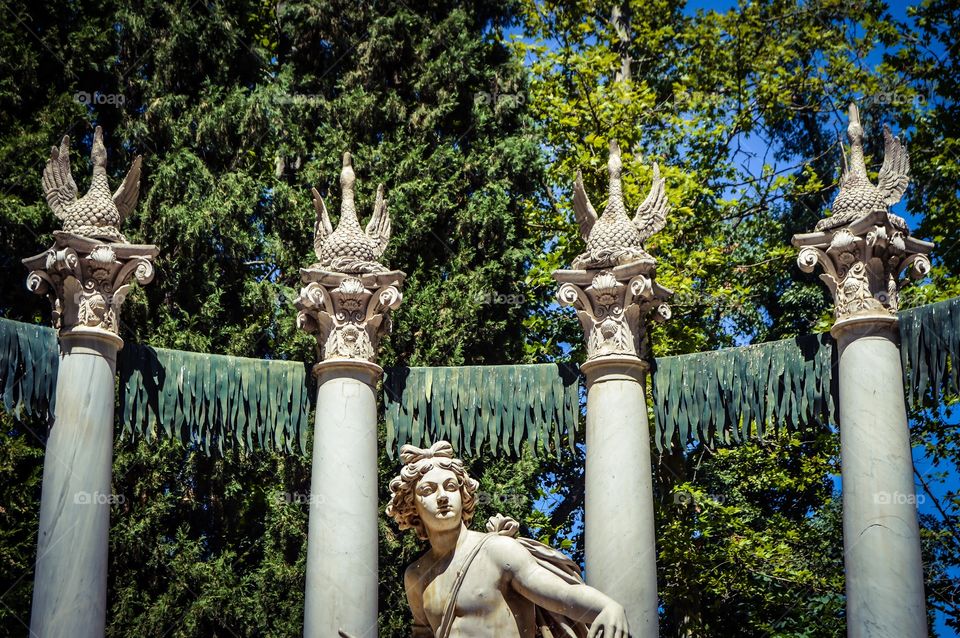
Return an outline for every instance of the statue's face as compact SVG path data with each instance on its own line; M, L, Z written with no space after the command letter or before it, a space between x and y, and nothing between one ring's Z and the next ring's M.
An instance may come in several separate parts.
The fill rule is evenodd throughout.
M462 513L462 496L456 474L452 470L435 467L430 470L418 481L415 491L415 501L418 514L422 522L429 530L438 531L443 531L456 528L460 525Z

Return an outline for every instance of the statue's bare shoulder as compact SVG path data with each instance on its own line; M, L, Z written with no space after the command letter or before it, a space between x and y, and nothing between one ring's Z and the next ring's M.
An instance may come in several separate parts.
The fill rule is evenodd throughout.
M418 556L415 560L408 564L405 570L405 576L410 575L415 575L419 573L422 569L422 565L425 558L428 552L424 552Z
M485 544L483 551L490 560L505 573L513 575L519 570L531 566L535 562L527 549L515 538L503 535L493 535Z
M403 579L413 618L412 635L417 638L431 637L438 630L463 638L476 636L527 637L536 635L538 607L546 614L557 614L580 624L585 633L588 624L594 635L627 636L627 618L622 606L600 592L582 583L577 565L561 554L530 539L515 539L520 524L515 520L498 514L487 521L487 533L470 530L479 483L466 472L462 460L454 458L451 443L442 440L425 450L406 444L400 451L405 468L390 482L391 499L386 511L402 529L411 529L430 542L431 549L406 566Z

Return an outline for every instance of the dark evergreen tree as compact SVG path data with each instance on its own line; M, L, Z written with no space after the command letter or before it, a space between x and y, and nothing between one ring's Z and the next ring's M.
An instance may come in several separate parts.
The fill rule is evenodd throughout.
M297 331L292 301L299 286L299 267L313 263L311 185L338 202L339 159L345 149L353 152L361 203L371 202L377 181L386 184L394 230L386 261L408 274L404 301L381 355L382 364L441 365L518 362L524 357L525 269L536 249L525 228L524 209L541 183L541 157L524 104L524 70L499 37L511 16L509 3L297 2L170 3L150 0L138 3L56 3L19 7L0 37L4 81L0 85L0 156L6 160L0 214L3 248L2 315L38 323L49 320L45 302L26 293L19 258L45 250L57 225L42 198L39 176L51 144L67 133L77 141L76 173L84 176L93 125L104 126L113 171L141 152L145 165L140 206L124 229L130 241L158 244L157 279L125 302L123 335L128 341L195 351L314 361L312 338ZM116 449L113 487L123 502L112 514L108 634L115 636L297 635L301 628L309 463L301 458L234 450L217 459L175 442L123 442ZM4 551L20 554L3 567L4 581L15 590L1 616L12 635L21 633L14 618L28 619L35 528L42 436L33 439L19 424L4 439L5 477L31 490L3 502L11 522ZM407 614L399 575L415 547L383 525L382 635L405 635ZM521 519L528 513L538 465L480 458L471 463L488 492L524 494L506 509ZM383 477L393 474L396 463L383 458ZM496 98L504 92L519 98L508 103Z

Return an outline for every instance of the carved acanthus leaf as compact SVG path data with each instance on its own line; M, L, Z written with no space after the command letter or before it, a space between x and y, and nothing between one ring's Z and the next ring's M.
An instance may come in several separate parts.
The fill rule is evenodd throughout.
M305 284L295 302L298 312L298 326L315 337L320 361L347 359L375 362L377 348L381 337L390 331L389 313L400 305L402 298L400 287L405 276L398 272L354 276L316 269L304 269L301 276Z
M561 305L574 307L585 333L588 360L610 355L646 357L646 331L644 320L654 309L653 319L662 320L669 318L670 311L666 301L671 292L656 283L652 264L642 262L599 271L554 271L554 278L562 282L556 297Z
M105 331L118 335L120 310L133 281L143 285L152 281L154 274L153 260L158 253L157 247L112 243L108 244L78 235L59 231L55 233L55 244L48 251L22 261L30 270L27 279L27 288L35 293L47 295L51 302L53 323L62 336L71 331Z
M798 266L805 272L813 272L818 265L824 270L819 276L827 285L834 299L836 320L840 321L858 316L890 317L899 310L899 292L905 271L913 280L929 273L930 263L927 255L933 244L910 237L881 209L853 223L831 231L797 235L793 239L793 244L801 249L798 258Z

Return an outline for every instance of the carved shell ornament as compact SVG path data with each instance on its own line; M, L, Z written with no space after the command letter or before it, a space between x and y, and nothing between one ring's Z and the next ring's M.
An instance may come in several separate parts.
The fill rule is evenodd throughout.
M622 165L620 148L615 140L611 140L608 163L609 181L609 195L607 205L599 217L590 202L583 184L582 173L578 171L573 190L573 204L575 216L586 244L586 251L575 258L572 264L573 268L585 270L609 268L642 260L653 260L643 247L644 242L664 227L669 209L664 180L661 176L659 166L654 162L651 189L632 219L627 213L622 192Z

